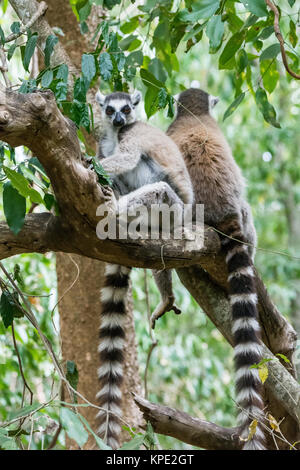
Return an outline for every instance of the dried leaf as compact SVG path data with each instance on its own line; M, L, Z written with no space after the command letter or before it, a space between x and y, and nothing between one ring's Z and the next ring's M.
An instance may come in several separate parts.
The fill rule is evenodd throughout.
M274 417L269 413L268 416L269 422L272 429L278 432L280 432L280 428L278 423Z
M262 383L264 384L268 377L268 367L266 363L263 363L258 369L259 376L261 380Z

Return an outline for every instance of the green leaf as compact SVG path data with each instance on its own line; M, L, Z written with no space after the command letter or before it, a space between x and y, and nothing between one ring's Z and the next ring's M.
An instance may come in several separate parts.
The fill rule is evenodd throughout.
M3 189L3 208L6 220L11 230L16 236L22 228L24 224L26 211L26 199L15 189L10 181L4 184Z
M161 88L165 88L164 84L160 81L152 74L146 69L142 68L140 71L140 75L144 84L147 88L145 96L145 110L148 118L152 116L156 112L157 108L158 100L158 93Z
M280 52L280 47L279 43L276 43L272 45L263 50L263 51L260 56L260 61L276 58L277 56Z
M298 40L298 36L296 31L296 27L295 23L291 20L290 19L289 28L290 26L289 33L289 38L290 42L294 48L297 44Z
M31 405L26 406L9 414L9 419L12 420L18 418L22 418L20 417L26 416L40 409L42 409L40 403L39 403L36 402Z
M98 180L101 185L107 185L111 186L112 184L112 182L110 178L105 171L98 159L99 158L93 157L89 157L93 160L92 161L93 168L96 173L98 177Z
M229 40L225 46L221 55L219 59L219 62L220 66L224 66L235 54L236 52L241 46L244 40L244 34L246 33L240 32L235 34L229 39Z
M51 83L53 79L53 72L50 68L50 70L47 70L43 75L41 80L41 84L43 88L48 88Z
M5 36L2 28L0 25L0 43L3 45L5 45Z
M14 33L18 34L20 31L20 22L16 22L18 21L14 22L13 22L10 27L10 28L12 32L13 33Z
M24 197L30 197L31 201L36 203L39 204L43 204L43 200L39 192L29 186L29 183L25 177L20 173L5 166L3 166L3 169L6 175L9 179L16 190Z
M163 65L159 59L155 57L155 58L150 61L148 65L148 68L149 72L153 74L159 81L164 82L167 80L167 74Z
M121 2L121 0L104 0L103 2L103 6L109 9L112 9L115 5L119 5Z
M223 121L228 117L236 110L239 105L243 100L245 95L245 93L243 92L235 99L227 109L224 114L223 119Z
M134 31L138 28L139 24L139 18L143 15L139 15L132 17L129 21L120 26L120 30L125 34L128 34Z
M149 420L147 423L146 430L146 432L144 436L144 440L146 445L152 450L156 444L156 440L153 428Z
M80 24L80 31L82 35L83 33L83 35L87 33L89 30L87 23L84 21L83 20Z
M77 415L72 411L66 407L62 407L60 411L60 419L62 426L65 430L70 438L75 440L80 447L84 446L88 439L88 434L82 423Z
M119 47L123 50L133 50L132 47L137 48L133 46L137 44L141 44L141 41L139 41L137 36L135 35L130 35L126 37L121 41L119 43ZM136 42L137 40L138 42L138 43Z
M163 83L164 82L159 81L154 75L147 70L143 68L141 68L140 73L140 75L145 86L148 87L153 87L157 89L157 93L160 88L164 88L165 87Z
M241 1L244 5L246 9L258 17L263 17L268 15L268 10L267 12L266 4L264 0L241 0Z
M266 122L270 123L273 127L279 128L281 127L279 123L276 121L276 112L274 108L268 101L267 95L265 91L260 87L256 90L255 97L255 98L258 108L262 114Z
M200 33L201 33L205 26L206 26L207 22L202 23L204 24L194 26L191 30L186 33L183 39L185 41L187 41L194 37L195 37Z
M44 51L44 56L45 66L48 67L50 66L50 58L53 52L54 48L58 41L58 37L52 34L47 37L45 46Z
M296 0L288 0L288 2L291 8L293 6Z
M138 50L140 51L135 51L130 53L126 58L126 66L141 66L143 63L143 55L142 51Z
M101 54L99 58L99 62L100 76L101 76L103 80L108 81L111 79L112 75L113 66L110 55L106 52L101 53Z
M45 194L44 198L44 202L45 206L48 210L52 210L51 209L55 203L55 199L53 195L51 194Z
M10 61L17 47L16 41L14 44L10 46L7 53L7 57L8 61Z
M33 33L29 38L26 44L24 53L23 62L24 67L26 71L29 71L29 67L30 61L32 57L37 43L38 35L37 33Z
M11 325L12 325L14 317L14 306L11 301L11 296L5 291L3 291L1 296L0 305L0 314L2 318L5 328L7 328Z
M85 418L80 414L78 414L78 415L80 419L84 424L88 430L93 436L98 446L101 450L112 450L112 448L106 444L105 444L103 440L98 437L91 428L89 424Z
M196 3L193 7L192 13L187 10L182 11L179 16L180 20L187 22L191 22L193 23L198 21L203 18L207 18L213 16L216 11L219 7L220 3L219 0L201 0Z
M145 438L144 435L140 434L136 434L131 441L127 442L124 443L120 449L121 450L139 450L144 441Z
M66 377L72 387L76 390L77 390L78 380L78 371L75 362L71 361L67 361L67 370Z
M166 89L165 88L161 88L158 93L158 107L160 108L164 108L168 103L168 94Z
M81 67L83 76L87 79L88 82L92 82L91 81L94 77L96 73L96 68L94 56L90 54L83 54L82 57L82 62Z
M65 64L61 64L63 65L60 65L57 71L56 76L57 79L61 79L62 81L67 82L68 78L68 72L69 74L68 66Z
M277 69L277 66L276 61L270 60L264 60L260 62L261 77L262 76L264 88L270 93L272 93L276 87L277 84L279 79L279 73Z
M88 0L86 0L83 6L80 5L80 3L82 4L82 2L80 2L79 5L81 6L77 9L79 16L79 18L80 22L85 21L88 17L90 13L91 9L91 6Z
M237 72L240 73L247 67L248 63L248 56L245 50L244 49L240 49L238 53L236 58Z
M216 15L211 18L207 24L206 29L206 33L209 39L211 48L217 48L220 44L222 40L224 32L224 24L221 19L221 15Z
M74 88L74 99L79 101L80 102L85 102L86 100L86 95L89 84L85 77L80 77L75 81Z
M274 26L272 25L270 26L268 26L262 30L258 37L258 39L262 39L263 40L267 39L270 35L274 33Z
M0 434L0 449L3 450L18 450L18 447L14 438Z
M280 353L277 353L276 356L277 356L284 360L286 363L290 363L290 360L284 355Z

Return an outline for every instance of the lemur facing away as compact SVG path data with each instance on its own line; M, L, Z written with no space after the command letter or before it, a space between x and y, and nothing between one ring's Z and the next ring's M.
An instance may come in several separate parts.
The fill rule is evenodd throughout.
M216 121L210 114L210 108L216 104L217 100L204 91L192 88L180 93L178 100L177 116L167 132L181 150L193 184L195 204L204 204L204 218L206 223L227 235L220 237L225 254L228 271L229 294L232 311L232 330L234 338L234 355L236 370L236 401L240 409L239 420L241 427L241 438L246 439L249 434L249 424L256 418L259 423L253 438L245 442L244 449L253 450L264 450L264 436L260 423L263 417L262 388L257 369L249 367L260 362L262 358L260 342L260 327L258 321L257 298L255 285L253 264L256 235L250 208L244 198L244 180L227 143ZM252 244L248 246L233 239Z
M97 100L101 106L105 128L104 135L99 144L99 156L102 166L112 180L115 198L115 211L119 214L126 210L128 204L129 208L147 205L165 203L169 205L186 203L191 205L193 201L192 184L183 159L175 143L161 131L135 119L135 107L140 101L141 95L138 91L131 94L118 92L105 96L97 92ZM123 378L122 364L125 333L124 329L126 309L125 304L129 282L130 268L111 264L106 265L104 286L101 293L102 299L102 307L99 350L101 363L98 373L102 385L98 395L100 406L111 413L101 411L97 414L100 420L99 434L113 449L118 448L119 442L120 424L118 419L121 415L121 386ZM180 313L174 305L171 272L167 270L154 272L155 279L162 296L162 300L153 315L157 318L172 309ZM110 199L112 195L109 190L107 195Z

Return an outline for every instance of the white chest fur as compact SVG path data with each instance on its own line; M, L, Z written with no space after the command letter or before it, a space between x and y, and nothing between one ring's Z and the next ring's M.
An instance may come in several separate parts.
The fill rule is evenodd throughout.
M108 157L112 155L115 149L118 144L118 132L117 128L116 130L112 128L108 128L105 135L102 140L101 143L101 152L104 157Z

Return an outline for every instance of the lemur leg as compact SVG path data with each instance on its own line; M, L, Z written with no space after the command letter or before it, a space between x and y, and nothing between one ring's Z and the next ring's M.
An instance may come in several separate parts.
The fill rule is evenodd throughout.
M127 195L120 198L118 202L119 209L119 213L121 213L129 208L134 209L140 206L144 206L150 209L151 205L160 204L166 204L170 206L176 204L183 209L183 204L182 200L178 197L174 190L165 182L157 182L159 183L148 184L132 192Z
M149 210L153 204L165 204L169 206L178 205L179 211L182 210L181 217L183 213L183 203L171 187L166 182L159 182L152 184L146 185L120 198L117 202L117 211L120 217L123 213L127 213L128 209L133 211L144 205ZM153 329L155 326L155 321L169 311L172 310L177 314L181 313L180 309L173 304L175 299L172 288L172 279L170 270L163 270L159 271L153 270L154 279L161 294L161 300L151 317L151 325ZM107 193L109 199L109 190Z
M161 294L161 300L159 304L154 311L151 316L151 326L154 330L156 320L162 316L168 311L173 310L176 314L180 314L181 310L174 305L175 298L173 293L172 284L172 274L171 270L152 270L153 275L157 286Z

